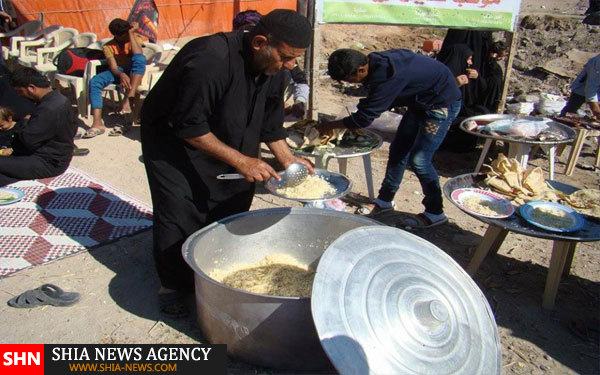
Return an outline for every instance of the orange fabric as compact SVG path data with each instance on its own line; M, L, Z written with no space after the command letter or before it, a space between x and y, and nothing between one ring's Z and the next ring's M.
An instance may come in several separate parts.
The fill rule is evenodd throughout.
M264 14L273 9L279 8L296 9L297 0L270 0L266 1L252 0L245 1L239 0L155 0L159 13L158 40L171 39L189 36L196 36L231 30L233 16L243 10L254 9ZM64 27L72 27L82 32L94 32L101 38L111 37L107 27L112 19L119 18L126 19L135 0L19 0L13 2L20 23L39 18L43 14L44 26L58 24Z

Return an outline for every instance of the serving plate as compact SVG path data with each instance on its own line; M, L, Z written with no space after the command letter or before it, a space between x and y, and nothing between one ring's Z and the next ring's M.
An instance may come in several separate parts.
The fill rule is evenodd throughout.
M521 206L519 212L522 218L533 225L546 230L557 232L572 232L581 229L585 223L583 216L581 215L572 208L568 206L553 202L543 201L531 201ZM546 208L561 211L567 213L572 219L573 223L570 227L561 228L550 226L539 222L532 216L533 212L536 208Z
M498 219L510 217L515 211L514 207L507 199L500 195L492 192L476 188L460 188L454 190L451 194L451 198L459 208L471 214L483 217ZM489 202L501 205L502 212L496 215L489 215L478 212L467 207L466 202L471 197L476 197Z
M12 188L0 188L0 191L6 192L12 194L14 198L10 199L0 199L0 205L6 205L14 203L19 201L25 197L25 193L22 191L18 189Z
M303 202L308 202L341 198L350 192L352 185L351 181L343 174L333 172L322 169L315 169L315 174L329 182L335 189L335 193L325 195L325 196L314 199L296 198L289 197L279 193L277 190L283 187L283 181L278 181L273 178L271 178L265 182L265 187L271 194L285 199Z

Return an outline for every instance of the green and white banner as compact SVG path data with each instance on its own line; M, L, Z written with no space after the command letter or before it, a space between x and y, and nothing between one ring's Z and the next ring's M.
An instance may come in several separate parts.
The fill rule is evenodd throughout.
M317 9L317 19L319 23L356 23L379 24L394 24L484 29L513 31L517 16L519 12L521 0L315 0Z

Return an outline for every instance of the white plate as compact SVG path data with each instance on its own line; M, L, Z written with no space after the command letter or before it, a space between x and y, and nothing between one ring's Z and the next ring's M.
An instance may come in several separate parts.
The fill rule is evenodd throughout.
M507 199L500 195L489 191L475 188L460 188L454 190L451 194L451 198L458 207L467 212L478 216L497 219L510 217L515 211L514 207ZM473 197L475 196L483 200L484 200L502 204L502 213L495 215L486 215L470 209L466 206L465 201L469 198Z
M25 193L22 191L18 189L12 188L2 188L4 187L0 188L0 191L2 191L10 193L14 196L14 198L10 200L0 200L0 205L6 205L14 203L18 201L19 201L25 197Z

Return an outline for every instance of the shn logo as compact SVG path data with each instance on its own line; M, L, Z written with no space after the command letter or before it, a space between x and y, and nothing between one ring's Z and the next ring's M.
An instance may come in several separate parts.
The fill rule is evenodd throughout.
M44 375L45 357L44 344L0 344L0 374L5 375L20 375L24 374L31 375Z
M40 352L4 352L3 357L3 366L21 365L25 365L29 366L34 365L38 365L38 367L41 363L40 357L41 358Z

